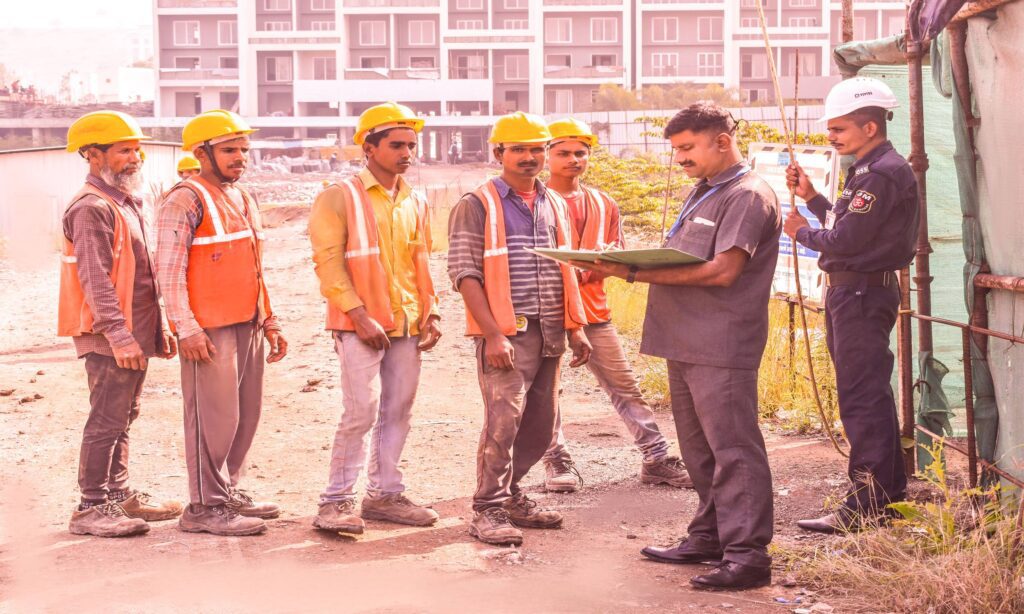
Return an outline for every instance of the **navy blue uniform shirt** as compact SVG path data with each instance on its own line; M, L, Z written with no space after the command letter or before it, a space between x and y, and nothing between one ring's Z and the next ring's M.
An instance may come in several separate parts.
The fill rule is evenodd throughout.
M822 229L801 228L796 236L798 242L820 253L819 266L825 272L848 271L870 273L900 270L913 260L919 222L918 185L910 164L897 152L889 141L885 141L849 168L843 192L833 205L823 196L819 194L807 202L808 209L824 224ZM828 219L830 212L834 214L834 221Z

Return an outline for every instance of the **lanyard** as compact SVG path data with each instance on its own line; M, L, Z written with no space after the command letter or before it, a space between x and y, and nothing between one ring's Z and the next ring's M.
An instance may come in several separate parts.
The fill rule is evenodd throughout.
M705 200L719 189L729 184L738 179L750 171L750 167L745 165L735 176L724 182L712 187L701 196L696 202L692 202L696 189L692 192L684 204L683 208L674 224L671 228L666 236L666 240L672 237L681 228L686 217L693 213Z

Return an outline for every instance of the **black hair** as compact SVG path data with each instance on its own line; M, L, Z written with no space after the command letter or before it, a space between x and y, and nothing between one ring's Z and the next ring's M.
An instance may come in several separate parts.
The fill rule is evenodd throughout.
M685 131L697 132L709 132L716 135L723 133L731 134L736 129L737 123L728 110L711 101L699 101L683 109L670 119L664 130L664 138L668 139L675 135Z
M891 118L891 112L883 108L871 106L873 107L864 107L851 112L848 115L858 126L863 128L867 123L872 122L876 124L880 136L887 137L887 120Z

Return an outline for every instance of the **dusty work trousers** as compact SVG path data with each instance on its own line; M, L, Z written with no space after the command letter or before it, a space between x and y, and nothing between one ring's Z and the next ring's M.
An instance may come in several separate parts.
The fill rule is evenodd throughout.
M127 489L128 478L129 434L130 426L140 413L139 399L147 371L118 368L114 358L92 352L85 355L85 366L90 392L90 413L83 431L78 478L82 501L96 503L106 501L109 492Z
M887 287L834 286L829 288L826 298L826 339L835 367L840 416L850 445L848 474L852 484L840 512L852 512L871 516L884 513L887 504L905 499L907 481L901 447L900 433L894 397L890 383L894 362L889 343L899 307L899 289L894 283Z
M724 552L724 560L759 567L769 566L771 561L766 549L773 536L773 495L771 475L763 438L758 426L757 389L757 371L753 369L733 369L686 363L668 360L668 375L672 407L683 460L699 496L699 504L688 530L689 538L697 549L711 551L721 548Z
M632 436L646 463L665 457L670 446L659 430L653 411L642 395L637 379L627 359L614 325L610 322L586 325L585 333L593 348L587 366L609 398ZM560 410L555 418L555 434L544 458L545 462L557 461L570 461L571 457L565 446L565 438L562 430Z
M329 485L321 497L321 503L353 500L356 481L366 461L366 438L370 435L370 446L367 493L372 496L404 492L399 462L410 429L411 417L421 369L421 360L417 337L390 338L391 346L385 350L377 350L364 343L352 332L335 332L335 348L340 361L343 410L335 435L330 466Z
M543 339L538 321L530 320L526 331L508 338L514 349L513 369L499 369L487 366L484 360L484 340L475 339L479 381L484 403L484 422L477 454L477 487L473 500L474 512L499 506L513 494L519 492L519 482L543 456L552 439L560 372L560 357L542 357Z
M206 329L206 333L217 350L211 363L203 363L181 359L182 386L184 405L185 450L191 503L212 506L229 502L229 488L236 486L242 474L246 458L256 432L262 409L263 363L263 337L260 329L252 321L216 328Z

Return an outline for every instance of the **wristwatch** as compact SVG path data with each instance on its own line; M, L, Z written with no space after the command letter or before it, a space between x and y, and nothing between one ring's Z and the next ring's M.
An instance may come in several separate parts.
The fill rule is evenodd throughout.
M637 272L639 271L639 267L635 265L631 265L629 268L629 273L625 280L628 283L634 283L636 279Z

